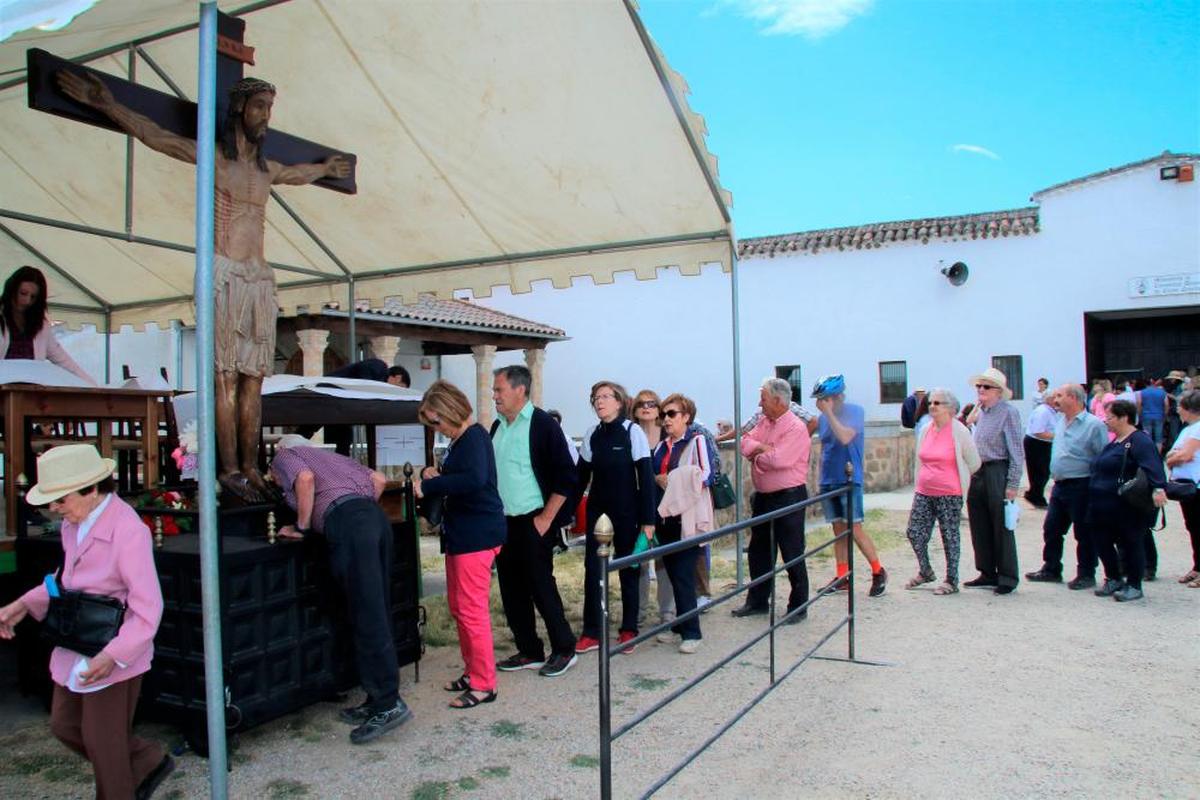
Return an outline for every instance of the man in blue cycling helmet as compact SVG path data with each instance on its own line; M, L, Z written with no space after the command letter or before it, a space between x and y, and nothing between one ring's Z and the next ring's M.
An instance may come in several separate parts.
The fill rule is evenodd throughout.
M824 500L822 504L826 522L831 524L835 536L844 533L852 524L854 541L871 566L872 580L869 595L874 598L886 592L887 572L881 565L875 543L863 528L863 468L865 411L860 405L845 403L845 383L843 375L824 376L814 385L812 393L821 416L818 427L822 449L819 491L824 494L842 486L846 482L845 465L849 462L853 467L853 491L852 514L847 514L848 496L842 495ZM839 590L848 588L849 544L845 539L835 542L836 576L830 585L837 584Z

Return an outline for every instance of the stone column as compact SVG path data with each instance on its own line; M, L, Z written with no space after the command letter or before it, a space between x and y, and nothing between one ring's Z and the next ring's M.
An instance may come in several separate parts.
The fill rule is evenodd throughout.
M496 347L492 345L478 345L471 348L476 366L476 397L475 408L477 420L485 429L490 428L494 415L494 407L491 391L493 380L492 372Z
M536 407L542 407L543 389L543 368L546 354L544 348L524 349L525 362L531 374L531 392L530 399Z
M372 352L375 357L383 361L390 367L394 365L400 342L400 337L394 336L375 336L370 339L370 343Z
M323 376L324 356L329 337L329 331L318 329L303 329L296 332L300 348L303 354L303 376Z

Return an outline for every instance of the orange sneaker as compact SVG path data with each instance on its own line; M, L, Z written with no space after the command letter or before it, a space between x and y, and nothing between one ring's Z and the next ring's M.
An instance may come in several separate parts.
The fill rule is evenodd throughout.
M593 651L599 649L600 641L595 638L587 636L580 636L575 647L575 652L581 654Z
M620 645L630 641L636 638L636 633L628 631L620 631L618 639L618 645ZM636 645L632 645L621 649L621 654L630 655L636 650Z

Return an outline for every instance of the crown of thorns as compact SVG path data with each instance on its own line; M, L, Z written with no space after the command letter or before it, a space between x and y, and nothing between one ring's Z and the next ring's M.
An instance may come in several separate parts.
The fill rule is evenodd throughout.
M247 77L238 81L231 86L229 92L231 98L240 95L248 97L261 92L267 92L273 95L277 93L274 85L266 81L260 79Z

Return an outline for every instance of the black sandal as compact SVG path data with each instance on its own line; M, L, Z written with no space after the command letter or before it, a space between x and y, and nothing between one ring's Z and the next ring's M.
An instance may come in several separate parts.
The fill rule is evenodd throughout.
M465 674L464 674L454 681L444 685L444 690L448 692L458 692L469 691L471 687L470 686L469 677Z
M482 703L491 703L496 699L497 695L496 691L492 690L484 692L484 697L477 697L471 689L465 691L449 704L449 707L455 709L465 709L472 708Z

